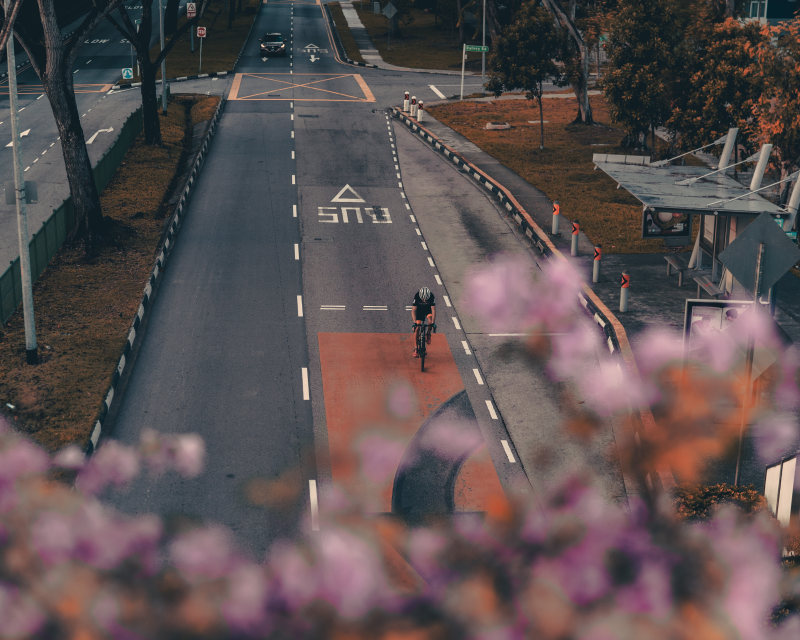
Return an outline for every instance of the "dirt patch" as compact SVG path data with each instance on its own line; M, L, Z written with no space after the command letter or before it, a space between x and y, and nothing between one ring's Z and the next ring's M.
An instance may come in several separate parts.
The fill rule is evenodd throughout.
M85 447L101 407L151 271L167 220L174 206L169 203L175 176L180 174L190 148L193 125L211 118L220 98L203 96L174 96L161 123L163 143L160 147L145 146L140 135L125 157L117 173L100 196L110 241L89 263L82 249L65 246L52 260L33 288L35 317L40 364L26 364L24 324L21 308L12 316L0 334L0 400L7 418L19 431L27 434L51 452L73 443Z

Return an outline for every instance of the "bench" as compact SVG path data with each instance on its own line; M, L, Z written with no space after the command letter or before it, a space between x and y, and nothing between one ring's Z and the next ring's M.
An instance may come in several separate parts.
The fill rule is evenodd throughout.
M667 278L671 275L673 269L678 273L678 285L680 288L683 284L684 273L689 269L688 261L682 254L672 254L668 255L665 255L664 258L667 264Z
M699 299L701 290L705 291L710 296L715 299L725 295L726 294L725 290L720 288L717 284L712 281L710 276L705 274L693 275L693 279L697 284L697 296Z

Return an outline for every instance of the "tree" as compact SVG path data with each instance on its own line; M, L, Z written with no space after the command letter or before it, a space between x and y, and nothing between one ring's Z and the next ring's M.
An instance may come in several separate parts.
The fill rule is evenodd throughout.
M28 1L23 3L15 25L15 37L25 51L32 67L42 83L53 113L60 139L76 222L69 236L72 241L82 240L87 254L94 253L103 236L103 216L74 93L73 80L73 68L79 47L85 38L109 12L121 5L123 0L89 0L74 2L51 0ZM69 34L62 33L61 25L66 23L66 16L73 17L77 10L82 18L77 28Z
M530 2L519 11L513 23L503 31L496 41L489 63L490 72L489 87L496 87L499 91L503 87L525 89L528 100L536 98L540 115L540 149L544 149L544 136L542 95L544 81L558 76L560 70L553 59L560 47L560 39L550 14L542 7Z
M130 17L124 4L118 6L118 18L109 13L106 17L125 38L133 44L140 65L142 108L145 143L153 145L161 144L161 136L156 85L156 76L160 65L182 35L195 25L206 9L209 0L201 0L197 7L197 16L181 25L165 43L164 49L151 59L150 46L152 35L153 0L142 0L142 17L140 28L136 27Z
M672 0L654 0L644 3L637 0L621 0L618 9L610 17L608 23L609 34L606 48L610 66L601 82L612 118L627 130L625 145L646 147L647 133L651 135L651 146L654 146L655 129L665 123L671 112L670 104L673 61L674 54L681 41L680 26L675 24L675 8Z
M0 3L0 9L3 13L2 27L0 30L0 50L4 51L9 38L10 34L20 10L23 0L7 0L7 2ZM4 19L7 14L9 19Z

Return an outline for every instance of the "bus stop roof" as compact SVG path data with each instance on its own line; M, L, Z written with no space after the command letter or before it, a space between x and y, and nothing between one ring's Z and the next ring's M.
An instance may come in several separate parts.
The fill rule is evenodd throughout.
M788 214L786 210L762 197L723 172L715 172L708 167L675 165L651 163L646 156L632 156L609 154L594 154L593 159L595 166L607 174L618 184L618 188L624 188L642 203L644 207L657 211L720 215L745 215L756 216L764 212L784 216Z

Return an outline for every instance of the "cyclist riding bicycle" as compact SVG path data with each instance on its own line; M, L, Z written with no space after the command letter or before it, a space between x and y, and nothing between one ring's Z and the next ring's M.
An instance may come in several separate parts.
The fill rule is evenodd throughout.
M411 309L412 319L414 323L415 347L413 354L414 357L419 357L416 347L416 338L421 326L425 319L429 319L429 324L434 325L436 316L435 297L428 287L422 287L415 293ZM430 330L427 335L427 341L430 345L431 337Z

